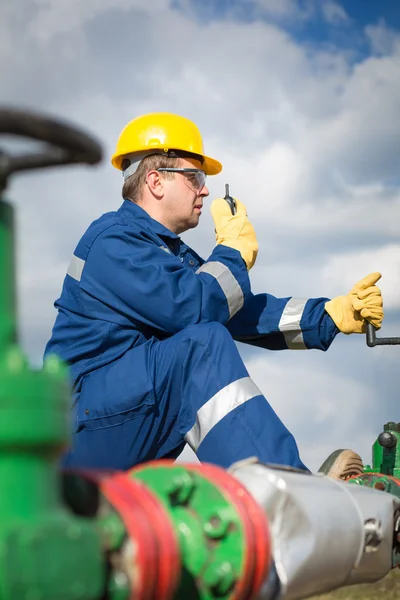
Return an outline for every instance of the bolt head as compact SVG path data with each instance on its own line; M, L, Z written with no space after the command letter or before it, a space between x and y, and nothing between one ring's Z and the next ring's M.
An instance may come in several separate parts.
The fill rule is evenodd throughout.
M393 448L396 446L397 442L396 436L386 430L379 435L378 440L379 443L382 447L387 448Z
M232 564L228 560L218 563L209 564L203 575L204 582L208 588L212 589L214 596L225 596L234 585L236 580L236 575Z

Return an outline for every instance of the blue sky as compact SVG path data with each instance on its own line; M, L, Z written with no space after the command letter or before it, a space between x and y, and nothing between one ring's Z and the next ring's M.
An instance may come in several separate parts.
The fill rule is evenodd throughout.
M192 10L201 22L209 22L229 17L245 22L251 22L261 18L269 22L277 23L295 39L308 45L334 45L341 49L346 48L351 50L354 62L368 55L371 47L364 31L366 27L383 23L391 29L400 29L400 6L397 0L298 0L286 2L247 0L178 0L172 0L172 5L179 10Z
M364 34L364 28L384 22L390 29L400 29L400 6L397 0L341 0L335 3L342 7L349 18L347 21L339 20L335 23L329 23L321 17L321 13L317 13L316 18L306 22L296 31L295 27L292 32L301 39L310 41L319 44L331 43L336 45L340 48L347 47L355 51L355 60L368 55L370 46Z
M342 8L349 17L351 21L350 25L356 29L361 29L370 24L377 23L380 19L384 19L387 25L393 28L400 28L400 8L397 0L336 0L335 4ZM220 17L225 15L234 9L238 10L243 18L251 18L254 13L254 8L258 3L251 0L203 0L200 2L197 0L190 0L189 4L200 15L208 16L206 18ZM325 3L324 0L300 0L295 4L303 11L309 10L309 18L302 21L299 19L297 24L300 30L300 24L306 30L309 22L318 23L322 30L321 20L322 22L320 6ZM187 6L187 2L180 0L173 0L171 5L180 8ZM265 2L263 6L268 7L268 2Z
M363 27L371 23L375 23L381 18L385 19L387 25L393 28L400 28L400 6L397 0L341 0L339 3L346 11L348 15L352 18L358 27Z
M120 206L121 178L108 162L121 128L136 115L161 110L176 112L194 120L202 131L206 152L223 162L223 173L209 180L210 199L224 193L224 184L229 181L232 194L243 200L255 225L261 248L251 278L253 292L268 292L276 296L331 297L347 293L356 281L373 271L380 271L386 317L381 335L400 335L400 16L397 1L350 0L336 3L332 0L173 0L65 0L17 1L0 4L0 102L45 111L68 120L94 134L104 144L105 160L98 169L72 168L17 177L9 191L17 208L19 309L22 343L32 363L39 364L56 315L52 304L58 296L70 257L81 234L93 219ZM297 438L304 461L316 469L330 451L339 446L354 447L369 461L371 445L385 420L400 421L398 394L400 387L399 348L367 349L364 336L338 336L328 351L270 353L239 345L250 375ZM198 228L181 237L206 259L215 244L213 222L206 208Z

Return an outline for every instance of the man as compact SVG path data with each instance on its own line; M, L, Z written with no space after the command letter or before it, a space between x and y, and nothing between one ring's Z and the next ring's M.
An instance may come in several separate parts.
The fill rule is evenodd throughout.
M123 128L111 163L124 174L123 205L115 212L107 213L92 223L77 245L65 279L61 297L56 302L58 314L45 354L55 353L69 363L73 388L74 410L73 446L63 461L68 466L127 469L140 462L163 457L177 457L187 442L201 460L225 466L250 456L258 456L262 461L304 469L295 441L248 374L233 339L272 350L311 348L326 350L338 333L362 333L367 318L379 329L383 318L381 293L375 284L381 275L375 273L362 280L346 295L330 300L326 298L303 300L251 294L248 272L255 262L259 245L243 204L239 201L234 215L225 199L216 199L211 206L218 243L206 262L181 240L179 234L198 225L207 189L205 176L220 173L222 164L204 154L201 133L190 120L168 113L155 113L136 118ZM350 451L339 451L327 461L323 470L342 478L362 468L361 459Z

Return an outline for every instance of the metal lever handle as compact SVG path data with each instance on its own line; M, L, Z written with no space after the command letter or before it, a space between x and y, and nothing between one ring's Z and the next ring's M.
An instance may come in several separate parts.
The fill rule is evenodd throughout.
M378 338L376 335L376 330L371 323L367 323L366 336L366 342L369 347L373 347L379 345L400 345L400 337L386 337Z
M230 207L232 215L235 215L237 211L237 205L235 199L230 196L229 193L229 184L225 184L225 195L224 199L226 200Z
M67 124L45 117L40 114L18 110L5 108L0 110L0 134L11 134L30 138L47 143L51 146L40 152L13 156L0 152L0 189L5 186L8 176L15 172L69 164L83 163L93 165L99 163L102 157L102 150L99 143L84 133Z

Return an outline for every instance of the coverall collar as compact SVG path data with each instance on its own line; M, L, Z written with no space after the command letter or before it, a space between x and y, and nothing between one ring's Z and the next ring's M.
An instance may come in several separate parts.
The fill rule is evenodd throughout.
M134 203L129 200L124 200L119 210L124 213L129 215L130 218L136 221L143 221L157 235L165 238L169 238L172 240L180 240L179 236L154 219L143 209L138 205Z

